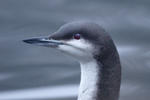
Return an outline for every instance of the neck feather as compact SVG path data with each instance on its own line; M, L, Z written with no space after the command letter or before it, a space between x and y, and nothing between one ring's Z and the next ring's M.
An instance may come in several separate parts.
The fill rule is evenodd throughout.
M97 90L98 74L98 66L96 62L97 61L92 60L92 61L84 63L80 63L81 69L81 79L80 83L79 92L78 100L95 100L93 99L96 95Z
M101 63L98 58L97 60L92 60L89 62L84 63L80 63L81 69L81 78L79 90L78 100L118 100L118 98L120 87L120 81L121 77L120 64L119 60L117 61L108 61L110 62L105 61L102 63Z

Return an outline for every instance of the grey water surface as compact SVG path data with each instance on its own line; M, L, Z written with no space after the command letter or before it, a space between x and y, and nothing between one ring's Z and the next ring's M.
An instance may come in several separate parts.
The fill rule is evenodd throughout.
M80 68L78 62L54 49L50 48L34 46L23 43L22 40L31 37L44 36L49 35L54 32L62 25L68 22L80 20L88 20L93 21L99 24L107 30L110 34L115 42L119 52L121 60L122 66L122 83L121 87L120 100L149 100L150 96L150 12L150 0L108 0L110 1L102 0L35 0L0 0L0 100L76 100L77 96L79 80L80 80Z

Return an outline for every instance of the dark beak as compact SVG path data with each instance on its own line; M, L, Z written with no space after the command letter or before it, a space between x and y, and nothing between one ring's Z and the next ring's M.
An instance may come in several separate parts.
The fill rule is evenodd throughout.
M57 47L59 45L63 45L64 43L60 41L47 38L48 37L39 37L37 38L33 38L24 40L22 41L26 43L33 44L42 46L51 47Z

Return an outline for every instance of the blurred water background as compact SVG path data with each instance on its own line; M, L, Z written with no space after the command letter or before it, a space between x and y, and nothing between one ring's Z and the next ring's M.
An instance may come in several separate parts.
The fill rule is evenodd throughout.
M101 25L109 32L116 44L119 52L122 64L122 82L121 89L120 100L149 100L150 96L150 12L150 1L148 0L107 0L0 0L0 100L76 100L77 96L79 80L80 80L80 68L78 62L71 58L53 49L24 44L22 40L30 37L41 36L45 36L50 34L57 30L60 26L66 23L71 21L82 20L88 20L93 21Z

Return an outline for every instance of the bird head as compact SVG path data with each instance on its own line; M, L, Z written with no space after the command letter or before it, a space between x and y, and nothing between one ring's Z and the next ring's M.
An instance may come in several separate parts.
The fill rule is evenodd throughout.
M94 54L98 51L99 52L106 47L107 42L109 42L110 38L107 34L104 29L99 26L99 25L92 22L74 22L66 24L61 27L55 32L46 37L40 37L23 40L23 41L27 43L32 44L49 47L58 49L66 54L70 55L80 61L86 61L86 62L92 59Z

